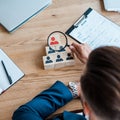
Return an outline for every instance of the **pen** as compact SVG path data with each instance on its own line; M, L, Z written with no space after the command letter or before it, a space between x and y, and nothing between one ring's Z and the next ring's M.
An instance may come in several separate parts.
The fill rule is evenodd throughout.
M2 59L1 62L2 64L7 77L10 84L12 84L12 80L10 75L9 75L4 63Z

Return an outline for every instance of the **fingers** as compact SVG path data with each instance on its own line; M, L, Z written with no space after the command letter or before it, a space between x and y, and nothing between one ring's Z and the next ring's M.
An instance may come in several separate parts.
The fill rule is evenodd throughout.
M71 51L77 55L79 57L81 54L84 48L84 44L72 43L70 47Z
M81 45L81 44L76 43L72 43L72 45L75 49L76 51L80 52L82 46Z
M77 46L72 45L69 47L73 53L75 53L78 58L80 57L80 54L78 49L77 51Z
M89 55L91 51L90 47L85 43L81 44L76 43L72 43L70 47L69 47L72 52L75 53L79 60L83 62L84 63L86 63Z

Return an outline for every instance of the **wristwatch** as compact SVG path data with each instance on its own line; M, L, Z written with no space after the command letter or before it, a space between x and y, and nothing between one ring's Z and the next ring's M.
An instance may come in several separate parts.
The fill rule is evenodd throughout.
M77 84L74 82L69 82L68 85L69 88L72 93L74 99L75 98L80 97L78 95Z

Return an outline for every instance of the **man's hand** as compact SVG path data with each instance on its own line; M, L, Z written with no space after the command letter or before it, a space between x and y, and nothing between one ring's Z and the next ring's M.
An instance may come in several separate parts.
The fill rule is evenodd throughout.
M72 43L69 48L70 48L71 51L76 54L77 57L81 62L86 63L88 59L88 57L91 51L92 51L90 47L85 43L81 44L76 43Z

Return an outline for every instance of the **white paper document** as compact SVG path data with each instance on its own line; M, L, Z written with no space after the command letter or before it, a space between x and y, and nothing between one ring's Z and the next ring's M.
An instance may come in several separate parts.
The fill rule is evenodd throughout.
M24 74L18 67L6 54L1 48L0 51L0 94L10 87L11 86L16 82L21 79L24 75ZM11 77L12 82L10 85L10 82L6 73L5 68L6 68L7 71L10 77ZM4 69L2 62L3 60L5 67Z
M116 46L120 47L120 26L119 26L108 19L101 15L93 9L89 8L80 19L77 20L74 25L73 25L67 30L66 34L68 35L80 43L86 43L90 45L92 49L94 49L101 46Z
M105 9L108 11L116 11L120 12L120 0L103 0L104 2Z

